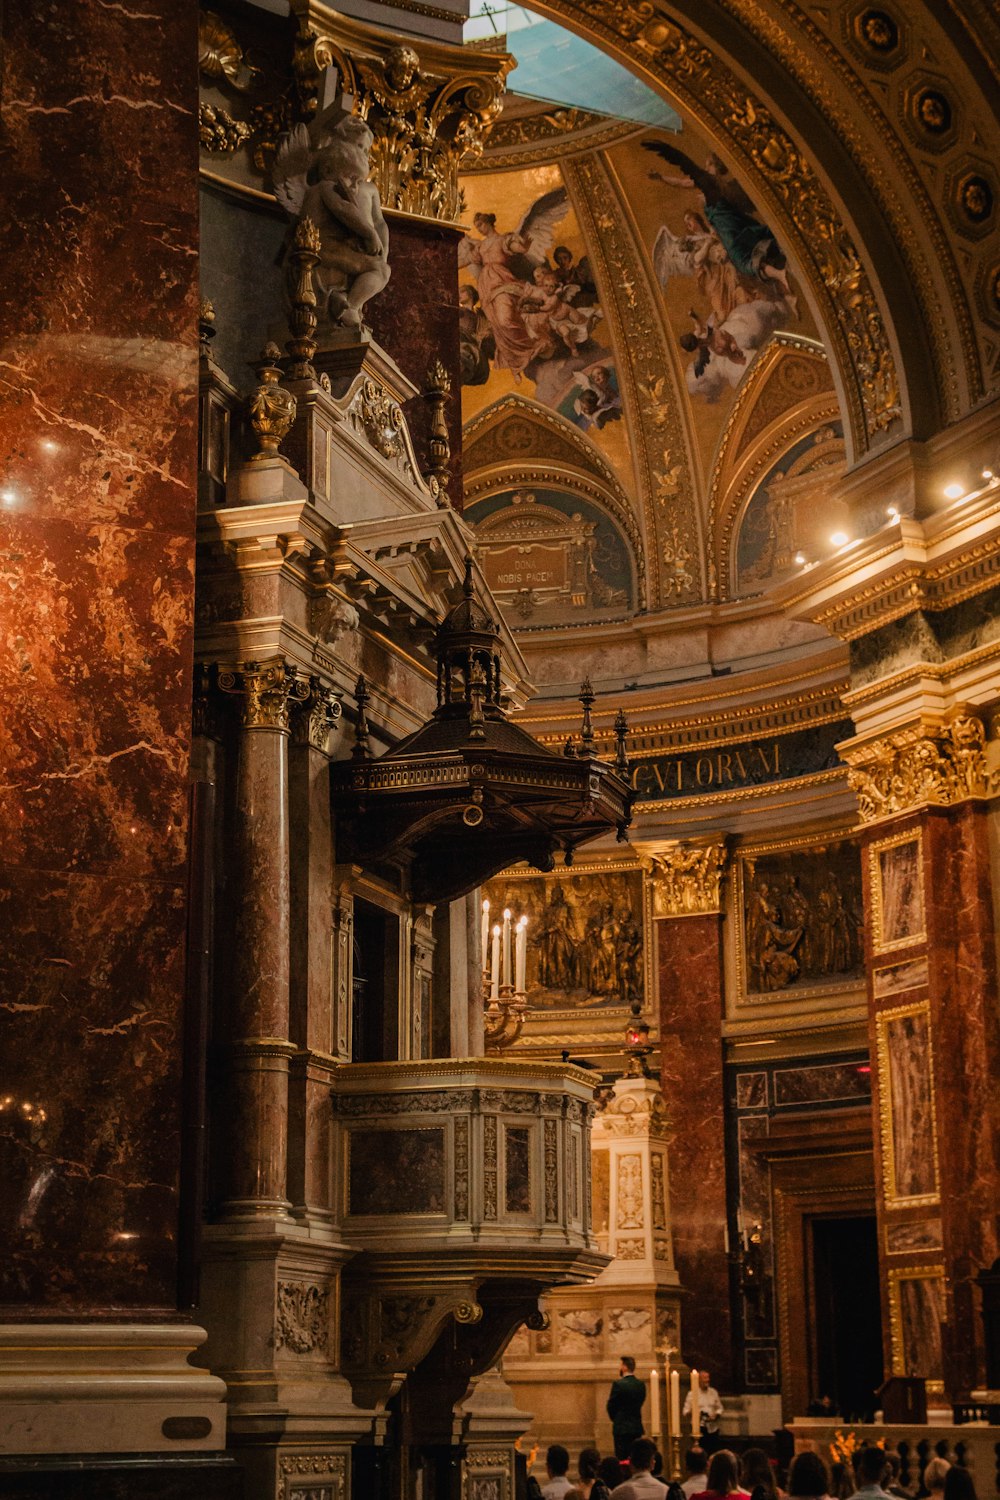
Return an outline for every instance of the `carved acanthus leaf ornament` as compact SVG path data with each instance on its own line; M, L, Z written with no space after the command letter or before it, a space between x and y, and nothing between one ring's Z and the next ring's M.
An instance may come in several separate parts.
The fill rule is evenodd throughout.
M305 701L311 693L309 679L281 659L265 663L249 661L238 668L219 669L217 681L220 691L241 696L242 723L244 728L288 732L290 727L290 712L292 703Z
M973 715L961 714L940 727L930 728L923 725L893 734L855 749L843 747L839 753L849 766L848 783L856 795L862 824L931 806L950 806L966 800L988 797L996 791L1000 775L987 766L986 737L982 721Z
M654 911L655 917L673 917L716 913L721 909L721 885L726 859L725 844L693 845L678 843L652 856Z

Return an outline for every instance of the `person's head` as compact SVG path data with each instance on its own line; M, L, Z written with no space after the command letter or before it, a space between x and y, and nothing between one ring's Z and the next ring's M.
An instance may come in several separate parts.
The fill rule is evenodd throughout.
M854 1459L854 1466L859 1485L880 1485L886 1469L885 1451L874 1445L867 1445L860 1449Z
M635 1368L635 1358L631 1356L621 1356L620 1365L620 1372L622 1376L634 1374Z
M595 365L589 373L591 381L599 390L604 390L608 388L610 384L610 372L607 366L601 365Z
M478 232L485 235L492 231L495 227L496 221L496 215L493 213L477 212L473 218L473 222L474 226Z
M707 1473L707 1488L719 1495L727 1495L739 1489L738 1466L736 1456L729 1450L720 1448L711 1458Z
M584 390L579 397L579 405L581 410L588 415L594 414L597 410L599 403L598 392L591 390Z
M705 234L709 232L707 224L702 215L697 212L692 210L687 210L684 215L684 225L688 232L692 234Z
M744 1451L741 1461L742 1487L750 1492L760 1485L770 1495L775 1495L775 1487L772 1469L767 1455L763 1449L758 1447L749 1447Z
M943 1495L946 1479L951 1466L945 1458L935 1457L928 1462L924 1470L923 1479L925 1488L933 1495Z
M826 1497L830 1489L830 1477L823 1459L816 1452L802 1451L794 1457L789 1473L788 1484L788 1493L790 1497L800 1497L800 1500L814 1500L814 1497Z
M556 273L552 270L541 266L536 274L537 284L547 293L552 294L558 290L560 284Z
M552 1444L546 1451L546 1466L550 1479L566 1475L569 1467L570 1457L568 1450L560 1444Z
M706 1473L708 1461L708 1454L701 1446L696 1445L687 1450L685 1457L685 1466L689 1475L693 1476Z
M697 351L699 347L699 341L693 333L686 332L679 336L679 346L686 352L693 353Z
M560 270L566 270L572 265L573 257L571 250L568 247L560 245L555 247L553 255L556 265Z
M885 1450L886 1472L886 1482L891 1483L897 1480L901 1471L901 1458L897 1450Z
M700 1388L704 1391L708 1391L710 1384L710 1372L704 1369L699 1371L699 1380Z
M976 1490L969 1470L957 1464L949 1466L944 1485L944 1500L977 1500Z
M578 1461L578 1470L581 1480L586 1481L594 1480L598 1477L601 1461L600 1452L595 1448L584 1448L580 1453Z
M609 1456L601 1460L598 1470L598 1476L611 1491L623 1482L624 1475L621 1463L614 1456Z
M633 1473L646 1472L652 1468L656 1451L655 1444L648 1438L638 1438L631 1446L629 1453L629 1461Z

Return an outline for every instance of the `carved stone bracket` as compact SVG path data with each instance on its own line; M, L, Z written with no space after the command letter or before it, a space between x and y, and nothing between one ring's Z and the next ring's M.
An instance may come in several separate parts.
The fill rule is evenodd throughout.
M241 717L245 729L262 729L289 733L292 704L306 701L311 693L310 681L292 665L279 659L266 663L249 661L236 668L221 669L217 675L220 691L238 696L241 700Z
M654 917L676 917L717 913L721 906L721 886L726 860L725 843L717 843L696 845L679 842L650 856L653 878Z
M314 676L310 681L309 697L302 701L292 720L293 737L297 743L306 744L326 754L329 750L329 738L333 729L338 726L342 716L342 705L336 691L324 685Z
M849 767L848 782L857 797L862 824L932 806L950 806L963 801L989 797L999 788L1000 773L987 767L986 736L982 720L962 711L946 723L931 727L923 723L854 748L850 745L837 748Z

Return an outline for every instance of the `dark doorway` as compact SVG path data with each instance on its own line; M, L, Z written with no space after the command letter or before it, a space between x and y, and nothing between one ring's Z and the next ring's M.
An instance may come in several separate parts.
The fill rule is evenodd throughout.
M354 905L353 989L352 1000L352 1062L369 1062L394 1060L398 1055L399 955L399 920L397 916L364 900L356 899Z
M876 1218L872 1215L846 1218L812 1218L812 1235L815 1324L814 1366L817 1383L814 1396L831 1395L843 1419L870 1421L877 1404L875 1392L884 1380Z

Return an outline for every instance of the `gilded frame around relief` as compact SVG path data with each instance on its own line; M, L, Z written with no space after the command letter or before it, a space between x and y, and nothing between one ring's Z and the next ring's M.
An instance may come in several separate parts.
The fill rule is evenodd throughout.
M883 1198L886 1208L933 1206L940 1204L940 1165L935 1101L933 1088L928 1078L927 1098L929 1102L935 1191L910 1195L898 1193L896 1170L896 1147L890 1053L888 1033L892 1022L915 1016L925 1016L927 1021L927 1062L929 1073L933 1072L933 1038L931 1032L930 1001L925 999L911 1004L885 1008L876 1014L876 1047L878 1066L878 1106L882 1153Z
M944 1266L938 1263L889 1268L887 1273L892 1374L905 1376L909 1373L905 1367L905 1354L903 1336L900 1282L907 1281L940 1280L947 1291L947 1278ZM931 1378L926 1380L926 1387L929 1394L943 1394L944 1388L943 1378Z
M739 846L733 859L726 908L734 938L731 943L731 961L733 967L735 1010L785 1003L797 1004L802 1001L853 995L860 998L864 993L863 953L859 953L858 972L817 982L790 985L767 991L750 989L750 969L745 918L745 904L747 884L747 866L766 856L781 854L808 854L833 844L854 844L850 829L834 828L820 836L815 833L760 844ZM857 849L859 880L862 872L860 847Z
M572 880L582 876L616 876L637 877L642 882L639 909L642 949L641 972L642 994L642 1015L654 1025L656 1016L655 959L653 940L653 902L652 881L637 859L626 861L577 861L568 869L560 869L547 875L522 867L506 871L495 877L482 888L495 887L501 881L513 888L523 882ZM530 1007L526 1030L530 1032L547 1023L578 1022L577 1027L567 1037L575 1045L604 1038L597 1031L586 1037L581 1034L579 1022L617 1036L622 1022L633 1013L625 1003L614 1005L588 1006ZM528 939L530 946L532 934L529 926ZM529 988L529 1007L532 993Z
M914 946L927 940L922 830L911 828L906 832L875 841L867 849L869 881L872 939L872 953L878 955L896 952L903 948ZM920 905L920 919L917 929L904 935L888 938L885 934L886 905L882 879L882 854L886 851L914 842L917 846L916 867L916 882Z

